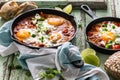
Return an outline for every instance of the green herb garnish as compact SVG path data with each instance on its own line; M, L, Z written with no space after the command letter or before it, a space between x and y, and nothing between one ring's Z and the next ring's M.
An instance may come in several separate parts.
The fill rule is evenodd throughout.
M107 27L107 24L104 24L101 26L106 27Z
M110 43L109 43L105 45L105 48L108 49L113 45Z
M41 72L40 71L39 76L47 79L53 79L56 75L60 75L61 77L61 73L59 72L57 71L59 70L52 68L54 69L48 68L45 72Z
M37 36L34 34L32 34L32 37L35 38Z
M36 31L39 33L40 31L41 30Z
M37 20L44 21L45 19L46 18L42 17L39 19Z
M109 40L108 43L112 43L112 40Z
M119 45L120 43L120 42L116 41L115 40L115 44Z
M105 26L104 28L103 26L102 31L108 31L108 30Z
M42 42L44 42L44 37L42 36L38 39Z
M120 37L120 34L115 34L116 37Z
M115 29L115 26L113 24L112 29Z
M80 23L78 23L78 28L82 28L82 24Z

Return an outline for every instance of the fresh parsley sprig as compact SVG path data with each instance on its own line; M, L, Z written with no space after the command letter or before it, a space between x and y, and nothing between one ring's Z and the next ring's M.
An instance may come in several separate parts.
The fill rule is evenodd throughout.
M58 76L56 75L61 76L61 74L58 70L54 68L52 69L53 68L48 68L45 72L41 72L40 71L39 76L43 78L41 79L47 79L51 80L52 79L56 77L54 76Z

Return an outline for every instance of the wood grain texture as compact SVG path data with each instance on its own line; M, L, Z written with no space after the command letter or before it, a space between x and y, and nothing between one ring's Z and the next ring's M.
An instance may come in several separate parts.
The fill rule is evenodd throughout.
M80 5L85 4L89 5L92 9L107 9L107 0L27 0L28 1L32 1L36 2L39 7L47 7L45 6L49 7L53 7L58 6L63 7L68 4L72 4L75 8L80 8ZM26 0L15 0L20 3L26 1ZM2 1L0 3L0 7L6 2ZM10 0L6 0L8 1Z
M115 5L116 17L119 17L120 19L120 0L115 0Z
M1 57L0 55L0 80L3 80L4 79L6 74L7 66L8 57Z
M0 55L0 80L33 80L32 77L33 76L30 76L28 71L25 71L21 69L13 69L8 68L8 66L10 63L14 63L12 64L19 62L15 59L14 60L12 55L11 55L7 57L1 57ZM84 34L84 30L88 23L92 21L92 19L82 11L78 8L72 8L74 9L71 14L72 15L74 16L77 23L77 24L80 23L82 24L82 27L78 28L78 29L75 39L73 40L73 44L77 46L79 48L80 52L84 49L89 47L88 43L86 42ZM107 10L103 10L102 7L100 10L99 6L97 6L99 9L92 8L94 5L90 3L86 2L88 3L88 7L89 5L98 17L109 16L113 16L120 17L120 8L119 10L120 4L120 0L108 0L107 3ZM66 2L57 3L59 2L54 3L50 2L51 3L47 4L43 2L37 3L40 7L49 7L54 8L54 6L62 6L60 5L64 6L69 3L71 2L74 3L73 0L69 0L67 3L66 0L62 0ZM97 52L98 57L99 56L101 63L100 67L104 70L104 63L106 60L110 55L104 54ZM81 3L80 1L92 1L96 2L101 1L101 2L105 0L74 0L75 1L79 1L79 4L81 4ZM0 26L6 21L2 19L1 19L0 20ZM113 79L111 76L111 80L114 80L116 79ZM82 3L87 4L83 2L82 2ZM96 4L95 2L94 4ZM14 59L15 57L16 57L15 55ZM78 6L78 3L77 4ZM80 8L80 5L79 6Z

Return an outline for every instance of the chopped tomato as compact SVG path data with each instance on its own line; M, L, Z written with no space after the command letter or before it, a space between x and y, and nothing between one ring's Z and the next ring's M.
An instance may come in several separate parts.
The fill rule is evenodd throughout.
M112 49L120 49L120 45L114 45L113 44Z
M62 33L68 33L68 29L66 28L65 27L62 31Z
M39 44L39 47L44 47L46 45L44 44Z

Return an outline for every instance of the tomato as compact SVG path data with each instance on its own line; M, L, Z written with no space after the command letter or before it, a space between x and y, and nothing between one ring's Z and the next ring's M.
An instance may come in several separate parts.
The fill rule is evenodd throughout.
M44 47L46 45L44 44L39 44L39 47Z
M47 20L48 24L56 26L58 26L64 23L64 19L60 18L47 18Z
M103 38L101 39L105 42L108 42L109 40L113 41L115 38L115 36L113 32L107 32L103 33L101 37Z
M113 44L112 49L120 49L120 45L114 45Z
M65 27L62 31L62 33L68 33L68 29L66 28Z

